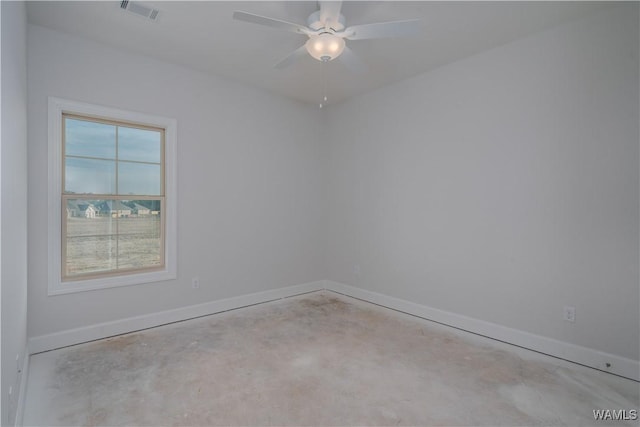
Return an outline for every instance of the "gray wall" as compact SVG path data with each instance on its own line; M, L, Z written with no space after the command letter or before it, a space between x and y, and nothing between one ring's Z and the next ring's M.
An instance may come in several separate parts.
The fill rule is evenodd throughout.
M637 360L640 334L639 253L638 5L632 2L483 53L327 109L322 116L315 106L306 106L232 82L34 26L28 31L29 191L29 337L325 278L517 329ZM47 297L47 157L46 96L55 96L178 118L179 157L178 280L151 284ZM562 320L563 305L575 305L578 319L573 325ZM191 290L190 278L199 275L202 289Z
M30 26L28 34L29 128L29 336L38 336L64 330L322 279L325 275L323 238L325 227L323 219L325 179L324 152L316 133L320 125L315 108L211 76L35 26ZM47 98L53 96L176 118L178 123L178 280L47 297ZM191 289L191 277L200 277L200 289Z
M1 211L1 308L2 366L1 370L2 386L1 425L13 424L19 392L20 382L17 366L22 366L26 345L27 323L27 221L26 217L27 205L27 125L26 34L27 30L25 4L21 2L4 2L0 3L1 11L1 50L2 54L1 67L1 147L0 151ZM11 403L8 396L10 386L13 389Z
M639 284L639 142L638 3L628 3L477 55L352 100L336 108L327 109L330 123L329 212L328 278L425 305L625 357L638 361L640 329ZM576 306L576 323L563 322L563 305Z

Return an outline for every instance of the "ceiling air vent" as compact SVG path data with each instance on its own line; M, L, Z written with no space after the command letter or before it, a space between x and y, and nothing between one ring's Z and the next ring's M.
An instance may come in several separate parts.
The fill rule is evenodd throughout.
M139 2L135 2L127 0L123 0L120 4L120 8L128 11L139 16L155 21L157 20L160 10L156 9L146 6Z

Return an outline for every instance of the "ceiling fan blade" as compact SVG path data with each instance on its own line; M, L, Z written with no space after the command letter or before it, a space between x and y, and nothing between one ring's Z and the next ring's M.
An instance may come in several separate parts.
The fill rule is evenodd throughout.
M333 23L337 23L339 20L342 3L342 1L326 1L319 1L320 9L320 22L331 27Z
M308 53L305 45L303 45L294 51L274 66L275 68L280 69L286 68L296 62L301 58L309 54Z
M309 29L301 25L258 15L241 11L234 11L233 16L234 19L251 23L262 25L287 31L289 31L301 34L308 34Z
M353 52L349 47L345 46L345 47L342 53L337 59L341 61L350 71L360 74L365 72L368 70L368 66L355 54Z
M351 26L344 30L345 38L349 40L355 40L400 37L413 35L420 32L420 20L417 19L413 20L396 21L359 25Z

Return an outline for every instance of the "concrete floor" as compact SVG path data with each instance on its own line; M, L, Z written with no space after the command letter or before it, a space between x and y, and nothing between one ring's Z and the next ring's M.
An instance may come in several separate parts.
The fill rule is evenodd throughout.
M595 422L592 409L639 409L639 383L483 338L332 293L323 291L268 303L108 339L35 355L31 357L24 425L341 425L626 425L622 422Z

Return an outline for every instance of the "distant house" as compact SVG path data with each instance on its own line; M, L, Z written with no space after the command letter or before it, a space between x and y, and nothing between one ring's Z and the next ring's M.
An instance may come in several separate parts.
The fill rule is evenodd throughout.
M67 204L66 210L67 214L67 218L77 217L80 216L79 212L79 208L76 202L72 201L68 201Z
M89 204L85 210L84 213L85 218L94 219L96 218L96 214L98 213L97 207L96 209L93 205Z
M148 208L142 205L135 203L133 205L133 210L135 214L140 215L149 215L151 212L152 211Z
M112 201L103 201L99 206L101 212L114 218L127 217L132 214L132 208L126 205L122 202L118 200L114 200Z
M114 217L127 217L131 215L132 214L132 210L131 208L120 201L113 201L112 203L111 216Z
M97 214L101 211L95 206L91 203L74 201L68 201L66 210L67 212L67 218L76 217L83 217L91 219L95 219Z

